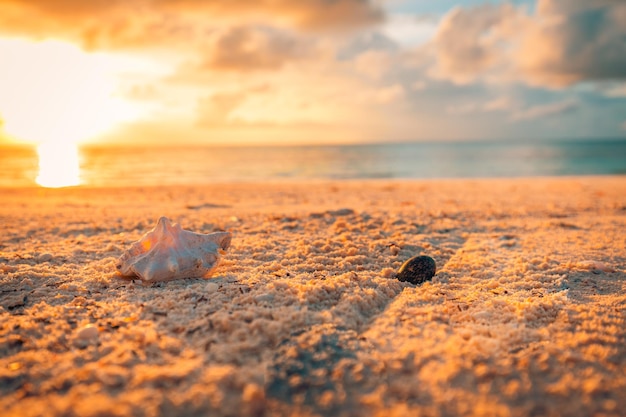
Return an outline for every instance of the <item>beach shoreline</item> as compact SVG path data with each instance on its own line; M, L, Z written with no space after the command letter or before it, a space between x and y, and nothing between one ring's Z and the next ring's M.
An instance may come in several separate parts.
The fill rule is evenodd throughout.
M626 407L626 263L626 176L493 179L292 181L153 187L2 188L0 255L0 414L8 416L185 415L260 416L267 415L444 415L527 415L618 416ZM116 276L115 264L122 251L152 228L160 216L167 216L187 230L205 233L228 229L234 239L212 278L182 280L146 285ZM423 254L436 259L437 273L431 282L416 286L395 280L395 272L407 258ZM90 324L97 332L80 333Z

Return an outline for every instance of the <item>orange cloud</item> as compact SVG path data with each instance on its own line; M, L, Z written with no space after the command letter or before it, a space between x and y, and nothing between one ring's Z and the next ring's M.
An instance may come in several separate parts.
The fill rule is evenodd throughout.
M0 6L0 33L39 38L58 37L80 42L86 47L95 49L152 46L174 43L189 43L201 39L217 27L249 24L282 27L310 31L333 29L348 29L382 22L384 12L371 0L261 0L252 2L241 0L222 1L212 0L61 0L4 0Z
M150 84L134 84L124 91L123 92L123 97L130 100L141 101L149 101L154 100L159 98L158 89L154 85Z
M251 1L247 0L232 0L228 1L210 0L154 0L153 4L168 10L198 13L229 18L236 17L238 21L249 19L258 23L279 22L295 27L312 30L355 27L381 22L383 18L383 12L374 1L364 0L264 0Z
M268 27L261 28L257 27L243 27L239 26L228 29L214 40L207 51L208 57L204 64L206 68L217 70L226 70L231 71L276 70L289 60L304 57L307 53L308 45L294 36Z
M231 114L239 105L245 101L246 97L244 93L238 92L236 93L219 93L212 96L200 99L198 103L198 125L202 127L208 127L217 126L229 123Z

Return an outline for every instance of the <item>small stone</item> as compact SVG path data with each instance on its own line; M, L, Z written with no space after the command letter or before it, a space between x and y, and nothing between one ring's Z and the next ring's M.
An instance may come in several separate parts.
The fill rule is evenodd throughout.
M340 208L342 209L333 210L329 210L327 213L332 216L346 216L355 214L354 210L349 208Z
M401 266L396 275L396 278L401 281L409 282L416 285L432 279L436 271L436 263L430 256L416 256L408 260Z
M88 324L78 331L77 336L76 334L77 339L86 341L90 341L97 338L99 333L97 327L91 324Z
M42 254L37 257L37 261L40 263L48 262L53 259L53 255L49 253L45 253L43 254Z

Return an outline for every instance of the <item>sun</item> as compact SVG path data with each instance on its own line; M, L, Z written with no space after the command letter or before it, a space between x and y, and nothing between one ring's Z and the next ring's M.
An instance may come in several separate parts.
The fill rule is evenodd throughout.
M118 60L110 54L96 53L86 53L73 44L52 40L39 42L11 39L0 39L0 54L2 61L0 68L0 115L3 121L3 129L9 136L22 141L33 143L75 144L90 140L124 122L140 117L140 109L116 94L117 88L116 72L119 71Z
M74 144L65 144L43 143L38 145L37 149L39 164L38 175L36 179L36 183L44 187L54 188L80 185L80 169L78 147Z
M12 139L37 145L39 168L36 184L46 187L62 187L80 184L80 165L78 145L84 142L92 141L123 123L139 119L145 110L118 94L121 74L133 67L133 63L114 55L101 53L86 53L76 46L68 43L52 40L41 42L0 38L0 55L2 59L0 70L0 127L6 135Z

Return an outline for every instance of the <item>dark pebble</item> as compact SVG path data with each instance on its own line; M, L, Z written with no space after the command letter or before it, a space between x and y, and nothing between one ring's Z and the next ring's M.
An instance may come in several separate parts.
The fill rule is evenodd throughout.
M401 266L396 275L396 278L402 281L409 282L416 285L432 279L436 271L436 263L430 256L416 256L408 260Z
M331 210L327 211L328 214L332 216L346 216L355 214L355 210L348 208L340 208L342 209L335 210Z

